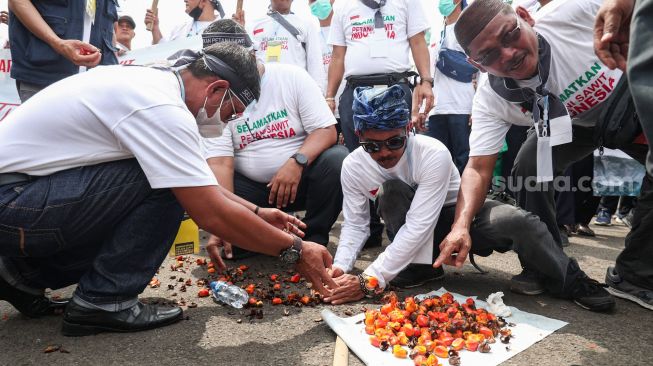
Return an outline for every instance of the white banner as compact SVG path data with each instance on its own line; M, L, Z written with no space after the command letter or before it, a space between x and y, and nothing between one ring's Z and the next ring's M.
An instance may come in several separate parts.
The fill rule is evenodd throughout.
M144 65L154 63L161 63L165 62L166 58L179 50L188 48L198 50L202 47L202 43L201 36L190 37L131 51L118 58L121 65ZM9 49L0 49L0 72L3 76L0 80L0 123L14 109L20 105L20 100L17 93L15 80L10 77L10 72L12 63L11 54Z

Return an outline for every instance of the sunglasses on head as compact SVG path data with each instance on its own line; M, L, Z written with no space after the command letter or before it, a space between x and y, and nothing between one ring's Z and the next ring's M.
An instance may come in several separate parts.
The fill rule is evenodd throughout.
M407 137L406 135L398 135L382 141L361 141L360 144L366 152L370 153L374 153L379 152L384 145L390 150L397 150L402 148L405 144Z
M521 28L520 19L515 13L516 20L516 24L515 28L505 34L502 38L500 43L502 48L507 48L515 42L521 37ZM501 50L498 48L494 48L487 52L481 57L477 59L473 59L473 61L483 66L489 66L496 62L500 58L501 54Z

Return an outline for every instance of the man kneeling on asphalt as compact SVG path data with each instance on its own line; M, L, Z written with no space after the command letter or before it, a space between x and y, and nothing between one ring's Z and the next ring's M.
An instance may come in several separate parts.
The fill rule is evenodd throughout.
M199 136L215 130L213 126L242 111L260 95L259 79L255 61L244 48L233 44L218 44L199 52L186 52L171 69L130 66L107 66L67 78L48 87L15 110L0 126L0 291L0 300L6 300L28 317L47 315L67 304L53 304L43 294L45 288L57 289L77 283L77 289L64 311L63 335L80 336L107 331L130 332L165 326L182 318L182 309L140 303L138 297L162 263L176 235L184 210L205 230L252 250L271 255L279 255L286 263L292 263L321 291L324 283L336 286L324 268L330 267L331 257L323 246L302 240L278 228L284 228L302 236L303 223L278 210L260 208L220 188L201 152Z
M276 207L288 212L305 210L306 239L326 246L329 241L329 232L341 212L342 198L340 183L340 169L348 151L344 146L336 144L336 120L325 101L318 86L305 69L289 64L259 62L258 66L261 77L261 94L256 103L246 110L242 117L228 123L221 138L206 140L206 156L211 167L222 185L240 197L262 207ZM210 24L203 34L204 42L240 41L241 46L251 47L251 42L245 30L233 20L223 19ZM251 254L236 247L230 257L230 244L213 236L207 246L224 245L225 257L238 259Z
M405 287L417 286L442 276L442 263L452 264L454 260L462 264L469 253L461 250L455 258L448 250L439 251L437 245L449 232L454 219L456 199L460 184L460 176L446 147L437 140L426 136L410 134L409 111L401 88L393 86L387 89L357 88L353 105L355 129L360 138L361 147L352 152L344 161L341 176L344 198L343 208L344 220L340 240L331 273L340 288L324 300L337 304L353 301L380 291L390 283ZM589 278L579 267L576 261L569 258L555 242L545 226L536 216L510 205L487 199L473 222L470 232L473 243L470 253L488 257L493 251L504 252L512 250L518 253L520 260L532 266L553 295L571 299L583 308L595 311L608 311L614 307L615 301L597 282ZM355 260L369 233L369 199L375 200L377 211L386 223L392 242L359 276L348 274L353 268ZM426 255L429 260L435 259L434 265L441 273L430 271L409 264Z

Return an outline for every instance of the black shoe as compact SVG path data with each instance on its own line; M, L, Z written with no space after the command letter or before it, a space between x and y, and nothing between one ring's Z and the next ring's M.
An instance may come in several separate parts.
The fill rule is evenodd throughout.
M390 283L393 286L401 288L411 288L421 286L428 282L440 279L444 276L444 271L442 267L434 268L429 264L409 264L406 268L399 273Z
M613 295L634 302L643 307L649 310L653 310L653 290L646 289L635 285L625 280L619 275L614 267L609 267L606 274L605 281L608 286L606 290Z
M583 272L571 286L570 293L573 300L576 304L585 309L598 312L606 312L612 310L615 306L616 302L613 296L605 290L606 285L598 282L588 277Z
M545 288L542 283L537 273L531 270L524 268L520 274L516 275L511 278L510 286L510 290L515 293L519 294L532 296L541 294L545 292Z
M590 237L595 237L596 235L594 231L587 225L586 224L578 223L575 227L575 231L578 235Z
M62 331L64 336L84 336L96 334L103 332L134 332L157 328L174 323L182 319L183 315L182 309L177 307L167 307L149 304L144 304L139 302L130 308L117 312L109 312L101 310L90 309L80 306L72 300L66 308L64 315Z
M374 234L369 237L365 243L363 248L366 249L370 248L381 247L382 245L382 234L381 234L376 235Z
M24 292L12 286L0 277L0 300L4 300L8 302L21 313L26 316L32 318L37 318L49 315L58 315L62 314L70 299L54 300L50 299L42 295L35 295Z

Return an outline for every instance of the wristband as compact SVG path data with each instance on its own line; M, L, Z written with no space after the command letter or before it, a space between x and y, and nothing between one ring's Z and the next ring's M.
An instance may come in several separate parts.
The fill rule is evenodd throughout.
M420 77L420 85L424 82L430 83L431 87L434 87L434 79L432 78L424 78Z
M335 101L335 98L333 97L325 97L325 100L328 101Z

